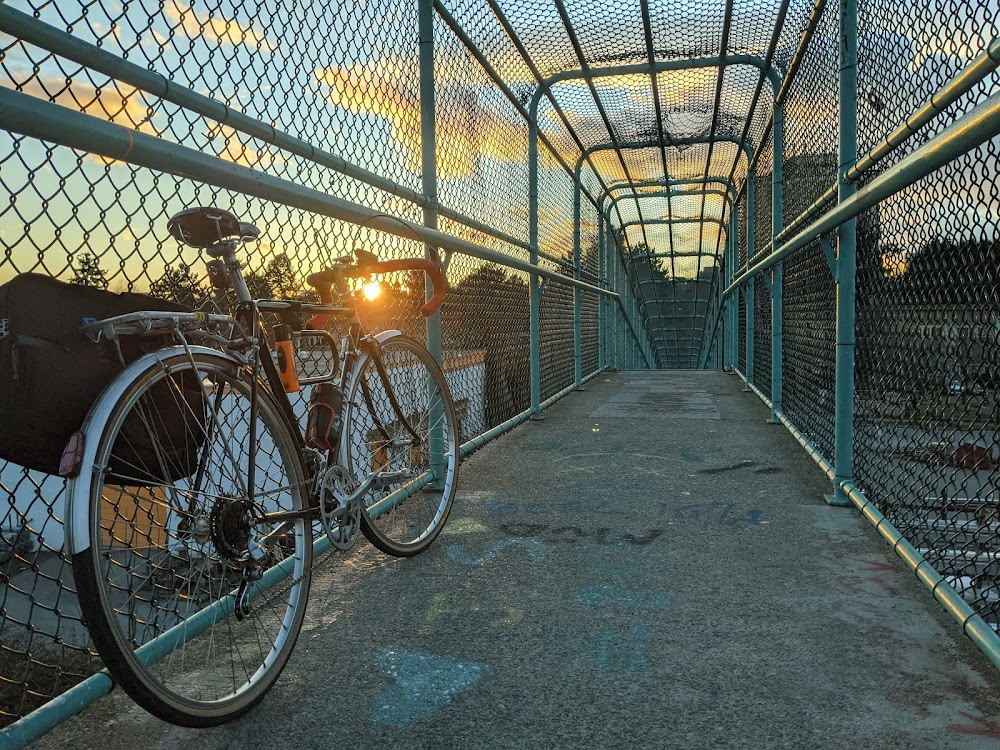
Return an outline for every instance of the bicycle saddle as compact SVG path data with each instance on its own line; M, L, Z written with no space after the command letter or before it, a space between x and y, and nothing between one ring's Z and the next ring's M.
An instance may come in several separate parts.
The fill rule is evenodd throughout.
M239 221L235 215L222 209L210 207L197 207L183 210L172 216L168 222L168 230L175 239L195 248L205 248L228 238L238 237L245 242L257 239L261 231L252 224Z

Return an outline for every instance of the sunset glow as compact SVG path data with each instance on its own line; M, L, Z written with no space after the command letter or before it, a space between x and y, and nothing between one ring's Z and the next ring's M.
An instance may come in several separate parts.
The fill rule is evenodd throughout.
M370 301L376 299L380 293L379 281L375 280L363 285L363 292L366 298Z

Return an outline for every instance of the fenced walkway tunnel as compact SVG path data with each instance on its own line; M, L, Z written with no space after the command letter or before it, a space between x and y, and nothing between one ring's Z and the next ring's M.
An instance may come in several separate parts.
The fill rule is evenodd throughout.
M0 4L0 284L28 271L113 291L142 291L207 311L226 302L212 290L201 258L167 233L166 219L186 206L220 206L263 230L244 255L254 297L305 298L305 275L358 247L386 258L438 254L450 282L442 310L423 321L424 277L399 273L355 294L370 329L399 329L425 342L442 364L458 407L463 457L455 514L437 545L416 559L393 563L368 549L320 559L308 623L292 663L257 713L197 737L211 747L241 746L273 730L306 746L349 727L360 745L746 747L992 747L999 737L1000 610L1000 13L994 0L901 2L885 0L376 0L360 3L218 0L119 4L22 0ZM113 690L80 616L65 539L64 480L0 461L0 746L89 744L194 742L196 737L145 716ZM0 362L14 334L0 319Z

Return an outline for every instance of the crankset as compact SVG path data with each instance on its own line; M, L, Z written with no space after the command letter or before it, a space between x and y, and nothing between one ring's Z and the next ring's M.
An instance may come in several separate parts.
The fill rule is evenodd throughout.
M344 550L350 549L357 539L360 528L361 499L349 502L360 484L341 465L333 465L326 470L319 487L319 498L320 516L323 527L332 545L337 549Z

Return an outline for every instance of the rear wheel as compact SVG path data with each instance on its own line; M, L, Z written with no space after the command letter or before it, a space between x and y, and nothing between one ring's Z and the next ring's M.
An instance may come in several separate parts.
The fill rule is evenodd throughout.
M73 569L85 621L100 654L115 680L145 709L168 722L195 727L213 726L237 717L257 703L277 679L291 653L305 614L312 558L311 525L302 519L269 525L254 522L262 513L303 510L307 500L297 446L272 398L258 388L254 441L251 445L250 381L245 369L225 357L196 353L165 357L135 377L102 423L88 426L88 439L100 440L93 467L86 467L77 480L90 482L90 548L74 555ZM253 460L253 493L248 475Z
M451 509L456 487L459 458L457 415L445 376L428 351L417 342L401 334L384 340L376 354L366 355L359 364L347 398L341 444L345 465L355 482L361 483L373 472L377 473L376 483L366 495L361 520L361 530L376 548L395 556L412 556L426 549L441 531ZM377 355L382 362L385 381L379 373Z

